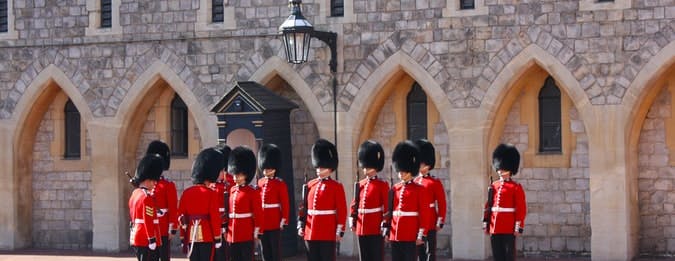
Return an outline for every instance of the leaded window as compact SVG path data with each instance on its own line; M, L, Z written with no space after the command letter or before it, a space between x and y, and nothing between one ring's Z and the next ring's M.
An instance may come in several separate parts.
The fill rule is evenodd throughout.
M558 153L562 152L561 113L561 94L559 88L557 87L553 78L549 76L545 81L544 85L541 89L538 96L539 108L539 152L544 153Z
M414 83L412 88L408 94L406 103L407 105L407 135L409 140L415 140L423 138L427 138L427 98L426 94L418 83Z
M331 0L330 3L331 8L330 11L330 15L333 17L340 17L344 16L344 0Z
M65 141L64 158L80 158L81 154L80 148L81 130L81 123L80 113L74 105L70 98L66 103L64 109L64 125Z
M111 28L112 26L112 0L101 0L101 28Z
M460 9L462 10L471 9L475 9L475 1L473 0L460 0Z
M222 0L212 0L212 22L215 23L220 23L224 22L224 1Z
M188 156L188 112L186 104L183 101L178 95L176 95L171 102L171 146L172 155L179 156Z
M8 1L6 0L0 0L0 32L8 32L8 6Z

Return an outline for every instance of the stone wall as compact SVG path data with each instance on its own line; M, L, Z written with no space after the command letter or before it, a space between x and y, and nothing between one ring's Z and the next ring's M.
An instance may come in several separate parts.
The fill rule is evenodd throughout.
M33 199L32 234L33 248L79 249L91 249L92 243L92 224L91 171L65 171L56 169L54 162L56 156L51 154L50 149L51 145L58 137L54 137L54 121L52 117L52 111L57 109L52 105L46 113L40 124L37 134L33 152L32 181ZM63 160L67 164L69 160Z
M591 248L590 203L588 154L588 142L583 123L579 118L577 110L573 108L569 111L572 135L576 141L569 168L534 168L521 165L521 170L515 177L516 181L521 183L525 189L528 208L528 214L525 221L525 233L518 242L518 250L527 255L589 255ZM515 144L522 156L524 151L530 146L537 146L528 144L528 126L521 123L520 115L521 107L520 102L516 102L512 107L507 118L501 141Z
M655 100L648 113L641 130L639 140L639 169L638 182L639 186L640 226L640 237L639 250L644 255L659 255L671 256L675 255L675 205L675 167L669 164L670 155L666 142L666 135L672 135L668 138L673 138L673 133L666 133L666 120L672 118L672 104L671 95L672 89L664 88Z

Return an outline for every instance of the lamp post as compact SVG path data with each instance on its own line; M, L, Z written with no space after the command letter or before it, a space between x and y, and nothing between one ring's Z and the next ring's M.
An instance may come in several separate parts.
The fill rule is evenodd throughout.
M333 32L321 31L314 30L314 28L308 20L306 20L301 11L301 0L289 0L289 5L291 9L291 13L279 28L279 31L282 37L288 62L295 64L300 64L306 62L308 57L310 46L310 41L312 37L319 39L329 46L331 53L329 64L332 75L333 116L334 146L338 147L337 138L337 42L337 33ZM335 169L336 179L338 179L338 173Z

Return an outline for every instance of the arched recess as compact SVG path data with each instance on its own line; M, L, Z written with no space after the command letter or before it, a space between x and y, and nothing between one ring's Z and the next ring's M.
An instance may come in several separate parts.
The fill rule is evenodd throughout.
M673 225L670 217L673 213L669 196L664 197L664 194L672 194L674 181L671 174L675 167L675 114L673 108L675 84L675 42L672 42L655 55L639 72L630 86L624 98L625 110L627 115L626 128L626 138L627 149L625 160L627 164L629 184L634 185L629 189L637 195L635 201L638 206L636 215L638 220L635 224L639 233L636 245L637 255L662 256L670 256L675 250L672 245L665 243L673 241L673 237L667 228Z
M344 135L351 135L354 142L353 146L358 149L359 141L363 141L362 132L368 129L369 118L372 118L379 114L379 110L374 110L373 105L383 101L388 96L381 92L391 90L383 90L381 86L385 86L387 82L404 74L408 75L421 86L437 109L442 112L451 110L452 107L447 98L447 96L441 87L429 73L409 56L401 51L398 51L392 55L377 68L365 82L356 95L350 108L350 112L345 117L345 121L348 126L352 126L351 132ZM444 123L446 130L451 128L451 120L447 114L440 114L440 120Z
M566 93L570 98L575 108L579 111L581 120L585 122L592 119L592 110L590 102L586 94L572 73L554 57L537 45L530 45L509 62L497 76L487 91L480 107L480 111L479 122L486 122L488 128L485 134L486 146L486 151L491 153L490 149L496 146L498 142L496 136L501 134L508 110L512 105L519 93L513 90L514 84L534 67L540 67L549 73L555 80L561 91Z
M64 72L51 63L35 77L19 100L12 115L11 120L15 128L12 135L13 149L13 171L8 171L14 176L6 180L13 180L14 191L10 194L15 198L12 210L7 211L13 215L14 223L14 247L18 248L30 246L32 239L32 206L33 202L32 179L33 152L37 133L45 113L49 108L57 94L62 91L70 98L80 113L81 119L85 125L93 120L93 115L87 104L87 102L70 79L66 76Z
M273 56L263 63L256 72L251 75L250 80L258 82L264 85L271 82L276 77L280 77L287 82L300 97L302 101L307 107L314 121L314 124L318 127L321 137L332 137L332 125L328 124L318 124L321 123L332 122L332 112L324 111L316 96L301 76L288 63L277 56Z
M488 90L479 111L486 127L484 134L485 140L483 155L484 159L490 159L492 151L501 141L516 144L521 154L521 165L516 179L523 184L528 195L536 195L528 198L528 228L537 233L523 235L517 250L527 254L538 253L562 253L576 255L588 255L591 251L591 184L589 141L590 127L587 122L594 120L594 111L579 83L568 69L554 57L536 45L529 45L504 67ZM552 77L561 94L560 98L562 147L560 153L540 153L538 143L539 139L538 94L548 77ZM486 185L488 173L494 172L490 169L490 164L484 164L485 171L473 175L484 175ZM562 184L556 187L542 184ZM565 185L571 182L572 186ZM565 231L560 233L553 231Z

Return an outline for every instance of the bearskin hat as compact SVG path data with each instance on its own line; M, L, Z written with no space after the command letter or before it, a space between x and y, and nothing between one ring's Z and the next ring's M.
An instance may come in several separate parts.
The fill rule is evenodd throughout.
M398 143L395 148L393 152L392 159L392 164L395 172L410 172L414 176L418 175L420 163L419 150L415 144L411 140L407 140Z
M163 159L160 155L156 154L146 154L140 161L137 166L135 174L131 181L135 186L144 181L145 180L159 180L162 172L163 172Z
M318 139L312 147L312 164L314 168L328 168L336 171L338 164L338 156L336 147L330 142L324 139Z
M159 140L153 140L148 146L146 152L146 154L158 154L162 157L163 161L163 170L168 170L170 166L170 162L171 158L169 146L165 143Z
M360 168L372 168L379 172L383 170L384 164L384 151L381 145L375 141L371 140L367 140L361 144L358 150L358 163Z
M255 155L252 150L247 147L239 146L234 148L231 152L229 156L228 165L228 172L234 175L241 174L246 174L246 184L250 183L253 179L255 175L256 171L256 160Z
M203 184L205 181L216 182L220 172L224 167L224 163L225 161L222 153L218 150L214 148L206 148L199 153L193 164L192 169L192 180L193 184Z
M266 144L261 147L258 153L258 165L261 170L268 169L276 169L276 175L278 175L282 165L281 152L279 148L274 144Z
M520 157L519 153L515 146L511 144L501 144L496 147L493 153L492 158L492 164L495 171L500 170L505 170L510 171L512 176L516 175L519 169Z
M224 144L217 147L216 147L218 151L220 151L223 155L224 159L224 163L223 168L226 172L229 159L230 151L231 153L231 148L227 145Z
M435 165L435 149L432 143L431 143L426 139L419 139L415 141L415 143L419 149L420 153L420 163L423 163L429 166L430 166L429 170L433 170Z

